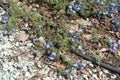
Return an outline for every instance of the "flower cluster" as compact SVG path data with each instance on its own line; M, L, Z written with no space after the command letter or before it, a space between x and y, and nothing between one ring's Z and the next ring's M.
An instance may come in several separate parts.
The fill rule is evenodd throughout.
M117 45L116 40L110 39L110 42L111 46L109 50L112 52L114 52L118 46L118 43Z
M79 44L78 47L79 51L84 54L85 54L85 50L84 50L82 45Z
M114 19L111 20L113 30L116 31L120 31L120 20Z
M55 60L56 55L57 56L55 52L52 52L50 56L48 57L50 61L51 59L51 61Z
M68 10L74 14L76 14L76 11L79 11L81 9L82 3L83 2L75 3L71 2L68 7Z
M9 16L8 15L4 15L4 16L1 22L5 24L7 23Z
M74 62L73 67L74 67L81 71L86 67L86 64L83 62L77 63L79 62L75 63Z
M9 34L10 34L8 30L6 30L3 32L3 36L9 36Z

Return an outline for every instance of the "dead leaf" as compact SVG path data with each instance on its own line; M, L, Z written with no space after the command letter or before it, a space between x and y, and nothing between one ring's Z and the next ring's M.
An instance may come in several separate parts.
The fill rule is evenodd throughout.
M44 69L43 69L39 70L39 71L37 75L39 77L41 77L45 74L44 71L45 73Z
M117 38L120 38L120 32L116 32L115 35L116 33Z
M29 35L25 33L20 33L16 38L15 36L15 41L22 41L22 42L26 41L29 37Z
M82 19L77 19L76 22L80 24L84 25L84 27L91 26L91 22L88 20L83 19L81 18Z
M89 39L93 36L90 34L84 34L81 36L87 40L91 40Z
M71 24L69 25L70 29L70 30L77 31L78 29L78 24Z
M107 48L103 48L98 51L103 52L104 52L108 50Z
M91 76L88 71L84 70L82 70L81 73L86 74L89 78Z
M61 69L65 69L65 66L59 63L55 63L57 62L53 63L53 65L57 67L58 69L63 68Z

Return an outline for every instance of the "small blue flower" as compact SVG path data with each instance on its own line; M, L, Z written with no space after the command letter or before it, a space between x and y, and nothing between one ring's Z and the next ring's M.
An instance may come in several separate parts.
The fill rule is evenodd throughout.
M53 51L52 53L48 58L52 61L55 59L56 55L55 51L54 53Z
M82 45L78 45L78 49L81 50L83 49Z
M80 8L79 4L75 4L74 7L78 10L80 10Z
M41 29L41 27L43 26L39 25L38 24L37 29Z
M51 44L46 44L46 48L49 49L51 46Z
M111 39L110 40L111 46L109 50L112 52L113 52L117 49L118 45L115 40Z
M73 36L72 39L73 43L74 42L77 40L77 36Z
M78 68L79 67L79 63L74 63L73 66L74 67Z
M78 28L78 32L82 32L84 31L80 28Z
M4 36L9 36L9 31L7 30L6 29L3 33Z
M85 70L84 69L84 67L82 66L78 69L81 71Z
M109 13L109 11L104 11L103 13L104 15L108 15Z
M71 70L69 69L65 69L65 73L68 73L66 74L70 73Z
M100 11L98 10L96 10L96 14L99 14Z
M116 24L118 21L119 20L113 19L111 21L112 24Z
M103 4L104 4L103 0L97 0L98 3Z
M4 16L1 22L5 24L7 23L9 16L8 15L4 15Z
M33 37L32 42L34 42L38 39L34 38Z
M117 5L114 3L110 3L110 7L115 7Z

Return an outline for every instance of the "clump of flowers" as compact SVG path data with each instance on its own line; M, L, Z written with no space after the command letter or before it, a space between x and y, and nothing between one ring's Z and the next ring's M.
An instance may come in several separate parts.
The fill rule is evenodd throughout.
M52 54L48 57L50 61L51 59L51 61L55 60L56 55L57 57L56 52L52 52Z
M10 32L7 30L6 29L3 33L3 36L9 36Z
M110 43L111 45L109 49L112 53L113 52L117 49L118 45L116 42L116 40L110 39Z
M5 24L7 23L9 16L8 15L4 15L4 16L1 22Z
M81 71L86 67L86 64L84 62L80 62L78 63L79 62L75 63L74 62L73 67L74 67Z

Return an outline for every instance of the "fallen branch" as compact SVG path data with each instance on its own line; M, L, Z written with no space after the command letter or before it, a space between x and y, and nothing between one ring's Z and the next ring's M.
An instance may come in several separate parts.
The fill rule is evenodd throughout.
M76 51L72 49L71 52L72 52L81 57L87 60L92 62L94 64L98 65L111 71L115 73L116 73L120 74L120 68L117 68L104 63L100 62L101 63L98 62L94 59L87 55L77 52Z

